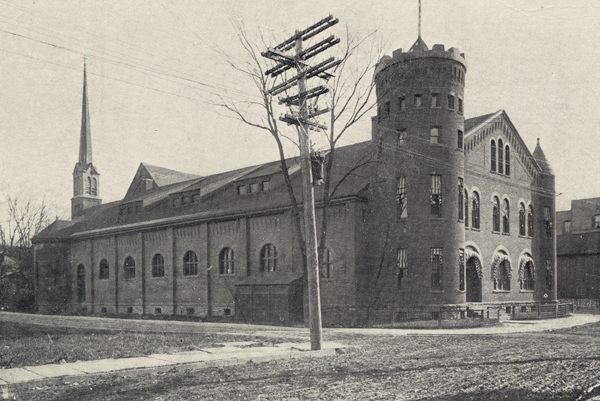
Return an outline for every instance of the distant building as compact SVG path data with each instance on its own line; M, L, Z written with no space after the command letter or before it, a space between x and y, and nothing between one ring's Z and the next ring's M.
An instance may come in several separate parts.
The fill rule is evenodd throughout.
M556 218L558 274L558 297L569 299L600 299L600 198L572 200L571 204L571 210L557 212Z
M328 216L328 241L321 268L321 298L324 324L352 325L370 321L401 318L407 309L417 306L436 308L441 305L510 305L556 300L556 271L554 227L554 177L539 143L532 155L504 111L464 120L465 57L457 49L436 45L430 50L420 37L408 52L397 51L381 59L375 72L378 112L373 120L372 140L337 149L333 181L337 182L352 170L335 194ZM235 315L238 320L287 324L303 321L306 301L301 258L289 200L279 161L201 177L141 163L123 200L101 205L98 173L92 162L86 85L84 77L84 109L79 160L74 172L73 220L58 221L35 237L38 307L41 312L56 309L57 295L49 296L48 288L68 287L61 309L90 313L183 314L205 316ZM293 185L300 194L299 167L295 159L288 160ZM322 187L314 189L318 208L322 197Z

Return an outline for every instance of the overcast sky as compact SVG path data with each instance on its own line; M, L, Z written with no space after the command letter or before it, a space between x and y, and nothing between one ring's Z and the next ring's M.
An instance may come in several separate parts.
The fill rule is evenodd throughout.
M46 199L55 205L61 218L69 218L73 168L78 158L81 111L83 56L87 55L88 84L94 164L100 172L100 194L105 203L122 198L141 162L202 175L277 159L276 146L268 134L219 115L212 103L217 95L226 93L234 99L248 99L257 93L230 70L217 53L241 54L230 20L233 14L251 30L259 28L276 43L287 38L297 28L302 29L331 13L341 21L330 33L342 36L346 24L352 33L365 33L378 29L377 37L386 43L386 55L398 48L408 49L417 38L417 0L381 0L374 2L339 0L299 1L113 0L0 0L0 202L8 192ZM532 152L538 137L557 178L558 210L569 209L571 199L600 197L600 189L595 180L600 168L598 149L600 106L600 48L598 44L600 11L597 1L539 1L423 0L422 37L430 48L437 43L461 49L468 61L465 95L465 113L468 118L504 109ZM369 117L345 137L345 144L370 139Z

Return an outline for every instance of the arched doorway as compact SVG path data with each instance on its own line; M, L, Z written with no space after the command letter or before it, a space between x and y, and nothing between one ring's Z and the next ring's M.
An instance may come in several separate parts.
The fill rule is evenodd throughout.
M467 260L466 265L466 302L482 302L482 288L481 279L478 272L477 265L480 261L474 256Z

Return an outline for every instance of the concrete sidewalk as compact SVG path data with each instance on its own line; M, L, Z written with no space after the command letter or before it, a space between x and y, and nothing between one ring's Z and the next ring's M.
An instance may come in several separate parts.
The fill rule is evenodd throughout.
M271 346L263 346L256 342L223 343L223 347L205 348L201 350L168 354L157 354L141 357L79 361L73 363L53 364L7 369L0 369L0 385L16 384L31 382L53 382L100 375L116 372L123 372L129 374L136 374L158 369L170 370L175 367L179 369L191 370L214 367L264 362L279 359L332 356L336 354L336 350L346 346L331 342L324 342L321 351L310 351L310 343L284 343Z

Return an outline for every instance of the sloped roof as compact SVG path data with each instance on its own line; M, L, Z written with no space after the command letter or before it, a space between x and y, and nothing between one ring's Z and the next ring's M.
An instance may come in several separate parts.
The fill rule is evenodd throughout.
M156 184L160 187L194 179L202 177L199 175L181 172L165 168L144 163L142 163Z
M41 242L53 239L66 239L73 236L106 234L112 232L135 230L146 227L155 227L182 222L211 219L270 210L285 209L290 207L289 195L284 181L280 179L273 181L269 190L250 196L238 196L233 187L234 182L270 175L275 176L281 173L280 160L202 177L155 166L143 165L164 186L127 200L126 203L143 201L144 212L123 219L119 218L119 208L125 202L121 200L93 207L85 211L84 215L72 221L56 221L33 238L33 242ZM374 169L376 149L369 141L337 148L332 179L333 184L341 181L332 198L345 198L349 196L358 196L367 185ZM160 203L171 195L200 189L200 202L185 208L173 208L170 203ZM297 156L287 160L293 185L299 202L302 198L300 193L301 183ZM315 199L318 203L323 198L323 187L315 187ZM218 196L228 189L232 195ZM214 201L206 200L214 196L218 197ZM148 205L156 205L147 209Z
M546 157L540 145L540 140L538 137L536 147L533 153L533 157L540 167L542 171L543 172L547 174L552 174L553 172L549 163L548 162Z
M498 112L494 113L491 113L484 115L467 119L465 119L464 126L464 128L465 132L469 132L471 129L487 120L498 113Z

